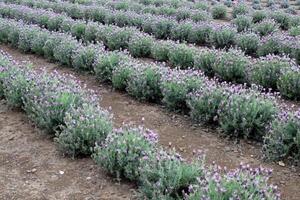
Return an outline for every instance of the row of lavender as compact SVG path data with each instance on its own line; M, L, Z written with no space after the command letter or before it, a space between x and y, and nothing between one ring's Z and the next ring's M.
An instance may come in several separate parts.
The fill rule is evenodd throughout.
M91 154L96 163L103 167L109 172L119 178L124 178L137 182L142 195L148 199L183 199L190 200L202 197L217 199L227 197L237 198L246 200L250 198L263 199L281 199L276 186L267 184L271 170L261 168L253 169L246 165L231 171L225 171L217 166L208 166L204 164L204 156L191 163L186 162L174 151L165 151L157 143L157 135L153 131L140 127L133 127L125 126L119 129L113 129L112 115L107 111L98 106L99 97L95 96L93 91L89 91L81 87L79 82L70 76L60 75L56 72L37 71L25 66L20 66L9 57L1 50L0 55L0 97L5 97L8 103L12 106L23 108L33 122L50 134L55 134L54 140L62 152L74 157L80 155L87 156Z
M254 17L258 15L256 14L260 12L260 16L278 19L277 15L272 12L279 10L273 8L273 6L268 7L268 9L257 9L258 3L254 3L255 6L252 8L244 2L234 3L230 0L221 2L211 3L207 1L201 1L194 4L185 3L179 2L183 4L179 7L175 6L175 7L168 5L157 6L151 5L145 5L138 2L129 0L125 1L116 1L112 0L108 1L98 1L86 1L81 2L77 1L76 3L88 5L92 6L99 5L109 7L116 10L133 11L139 13L150 13L155 15L174 16L178 21L190 19L197 22L198 21L210 20L211 18L218 19L228 19L228 9L225 7L232 7L232 17L235 18L240 15L249 15ZM290 22L289 26L292 25L291 21L296 20L296 17L283 11L276 13L284 14L284 20L275 20L281 23L285 23ZM206 19L202 14L207 14ZM68 1L74 3L74 1Z
M240 47L250 55L255 54L262 56L272 53L284 53L294 58L299 62L300 49L298 39L284 32L276 31L278 27L287 28L292 24L295 26L300 24L300 16L290 17L281 12L273 12L270 19L260 13L255 12L253 18L255 23L250 27L252 23L247 25L247 19L240 19L240 15L245 12L238 10L236 14L238 21L234 24L239 24L239 28L253 30L254 32L249 37L249 33L237 33L237 28L231 25L214 23L215 22L202 22L196 23L190 20L179 22L169 17L157 16L146 14L139 14L129 11L118 11L103 7L86 6L62 2L58 3L46 1L26 0L16 0L15 3L44 8L50 8L56 12L64 12L71 17L77 19L91 19L106 24L114 24L121 27L128 26L134 26L147 33L152 34L158 39L165 39L169 38L173 40L184 41L195 44L206 45L212 45L218 48L228 48L233 45ZM261 38L262 35L266 37ZM274 32L277 34L272 34Z
M111 1L105 1L83 2L79 2L77 3L82 4L90 6L103 6L112 9L116 10L131 11L141 14L145 14L148 13L154 15L159 15L173 17L178 21L189 19L195 21L195 22L202 21L211 20L212 18L211 14L208 11L208 6L204 8L200 9L198 8L200 7L191 7L186 5L186 4L177 8L170 6L165 5L157 7L158 6L149 5L145 5L135 1L115 1L109 0Z
M197 71L172 69L153 63L142 63L122 52L108 52L103 50L103 46L99 44L92 44L85 46L69 35L61 33L50 32L31 25L26 25L20 22L9 20L1 19L0 41L3 43L9 43L25 52L32 52L61 63L65 65L72 66L77 69L93 71L100 80L104 81L111 82L114 88L121 90L125 90L134 97L141 100L156 102L161 102L172 110L190 112L192 119L200 123L214 123L220 125L223 132L233 137L242 137L264 141L264 153L266 158L277 160L292 157L298 161L300 153L298 140L300 124L298 116L298 112L295 113L279 108L273 95L261 93L259 88L255 88L247 89L242 86L234 86L223 83L219 84L215 81L207 79L202 73Z
M291 60L287 58L270 55L253 60L244 55L241 51L235 49L223 50L205 49L200 50L194 47L176 43L171 41L161 41L153 39L151 36L140 33L134 28L121 28L111 25L102 25L95 22L86 23L82 21L74 20L63 15L53 13L49 11L34 9L22 6L1 4L0 11L0 15L23 20L37 24L50 30L60 30L71 33L74 36L87 42L102 42L111 50L127 49L133 57L149 57L159 61L167 61L173 66L183 69L190 68L202 70L205 74L212 77L216 76L225 81L229 81L239 83L244 83L261 85L265 88L270 88L276 91L280 91L281 95L290 99L300 99L299 81L300 79L299 67ZM251 33L248 37L252 37Z

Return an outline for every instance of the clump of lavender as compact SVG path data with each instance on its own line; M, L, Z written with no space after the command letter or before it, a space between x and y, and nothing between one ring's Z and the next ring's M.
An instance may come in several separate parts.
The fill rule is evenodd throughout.
M142 127L126 127L114 130L113 133L108 135L104 143L99 143L99 146L95 146L95 153L93 154L93 158L97 164L105 168L108 172L112 174L118 178L126 178L130 180L137 181L141 175L140 167L144 159L151 156L155 152L157 140L157 134L150 130L146 129Z
M186 191L185 198L187 200L210 199L222 200L220 199L239 199L244 200L253 199L257 200L261 199L265 199L280 200L280 194L276 185L269 185L268 183L272 170L260 167L258 168L252 168L248 165L241 164L239 168L229 171L220 167L216 165L211 166L210 168L205 170L204 176L198 178L198 184L190 185L187 193Z
M262 20L263 21L257 23L253 26L253 30L261 36L265 36L275 32L277 31L279 27L275 20L271 19L266 19Z
M260 59L257 59L250 68L249 73L249 78L251 82L252 83L263 86L265 88L269 88L275 90L277 90L277 84L279 79L284 72L288 69L292 68L295 64L295 62L287 57L281 57L269 54L268 56L264 57L260 57Z
M211 11L212 13L213 20L214 19L222 19L226 18L227 14L227 10L226 6L219 4L214 6L213 6Z
M104 48L105 47L100 44L94 45L95 44L91 44L87 46L83 46L82 44L81 48L78 48L73 51L71 56L72 64L72 65L75 69L80 70L92 71L93 69L93 65L95 62L98 55L103 54Z
M300 99L300 88L299 84L300 78L300 71L299 66L294 66L289 69L284 70L278 81L278 88L281 94L286 97L290 99L294 99L296 100Z
M253 32L247 32L245 33L237 34L236 39L235 37L235 42L237 46L238 47L242 49L246 54L251 55L255 55L257 52L260 42L260 36Z
M64 75L60 75L56 72L48 74L47 72L43 72L36 76L31 77L33 84L31 87L27 88L23 98L24 104L24 109L29 116L39 127L44 128L48 132L52 132L58 128L62 124L64 124L64 119L66 112L68 112L70 108L75 107L75 108L85 102L94 102L99 100L88 93L91 93L78 86L78 82L72 77Z
M77 108L70 108L68 112L65 115L64 120L64 124L60 128L62 131L56 135L55 141L59 147L62 152L73 157L81 155L88 155L92 154L95 143L100 141L104 141L106 137L112 130L112 117L108 111L101 109L98 105L92 104L84 104Z
M203 75L201 72L190 70L180 70L174 69L176 70L170 70L163 76L162 77L161 89L163 96L162 102L170 109L173 110L185 110L187 106L186 103L187 96L189 93L194 91L201 87L203 80Z
M259 88L253 86L251 89L246 89L241 86L233 86L226 89L232 94L226 100L220 108L218 112L220 120L219 120L221 128L225 134L237 138L241 137L246 138L250 138L258 140L262 140L262 138L266 132L266 126L273 120L278 109L277 108L275 99L274 95L269 93L263 94L259 91Z
M217 48L228 48L234 44L234 39L237 32L237 30L230 25L223 25L215 24L215 26L213 26L213 30L209 37L209 40L211 44Z
M153 64L149 66L141 63L137 63L133 68L133 72L130 76L128 80L127 88L126 89L130 95L131 95L140 100L147 101L155 102L159 102L161 100L162 96L160 84L161 82L161 78L162 74L166 72L167 68L164 66L155 65Z
M202 123L212 123L217 124L219 119L219 115L218 110L219 112L220 108L224 103L230 94L221 86L217 84L213 81L208 81L204 83L203 82L203 87L194 92L189 95L187 100L187 104L190 109L190 114L191 118L197 122Z
M233 18L236 18L240 15L244 15L248 14L251 9L245 4L244 3L240 3L234 7L232 13Z
M181 158L181 156L174 151L165 151L161 149L158 149L155 154L151 154L150 156L144 157L140 167L140 168L137 170L141 172L140 181L141 184L139 188L144 198L145 197L148 199L182 199L184 193L188 191L189 185L196 184L197 182L197 177L202 177L203 175L204 161L203 156L196 160L191 163L187 163L186 161Z
M214 62L213 69L214 71L217 76L223 80L228 81L239 83L245 83L246 81L246 70L250 65L250 59L244 55L245 54L241 51L236 49L229 49L229 51L228 52L224 52L220 51L215 63Z
M194 68L202 70L205 74L209 76L213 76L214 74L213 65L215 64L217 57L218 54L219 56L219 51L215 49L211 48L208 48L197 52L194 57Z
M300 112L299 110L295 112L291 112L285 109L283 109L276 117L276 119L270 124L269 132L264 139L264 146L263 148L265 157L268 159L273 160L287 159L288 157L292 157L295 162L299 162L300 158Z

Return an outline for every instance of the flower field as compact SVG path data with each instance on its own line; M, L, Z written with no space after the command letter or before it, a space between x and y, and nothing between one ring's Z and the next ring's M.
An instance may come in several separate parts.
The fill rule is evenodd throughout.
M300 98L300 19L299 11L300 2L296 1L221 1L129 0L124 1L82 0L69 1L47 0L0 0L0 44L15 48L26 54L34 54L64 67L72 68L78 73L96 77L98 83L110 84L114 90L126 93L138 101L144 103L152 103L162 105L168 112L181 114L190 118L193 124L208 127L218 133L215 137L226 137L230 141L246 141L258 143L262 157L258 159L263 163L284 163L298 170L300 155L300 110L297 105ZM100 107L101 97L96 91L82 85L75 77L63 75L58 71L50 72L45 69L41 71L17 62L6 52L0 51L0 97L4 99L10 107L21 108L37 127L52 136L60 152L74 159L80 157L92 157L95 163L118 180L127 180L136 184L139 198L144 199L183 199L187 200L200 199L285 199L280 194L280 189L270 181L272 170L261 166L255 168L242 164L231 169L206 161L205 155L195 150L193 159L187 159L179 153L178 149L170 149L159 142L159 133L141 125L124 124L120 126L115 125L112 111Z

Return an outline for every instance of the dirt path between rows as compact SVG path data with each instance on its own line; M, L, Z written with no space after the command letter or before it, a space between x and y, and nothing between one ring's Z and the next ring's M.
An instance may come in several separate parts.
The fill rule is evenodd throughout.
M110 86L102 85L96 80L94 76L75 72L71 69L47 62L46 60L30 54L23 54L11 47L0 45L1 49L6 51L13 56L14 59L20 62L29 62L39 68L44 67L50 70L56 70L62 73L72 74L80 80L89 88L93 89L102 96L101 105L106 108L111 108L114 115L114 121L116 126L120 126L124 122L138 124L144 123L145 127L158 131L160 138L160 143L166 147L177 148L185 158L191 158L193 150L198 149L205 150L208 163L216 162L216 163L230 168L237 167L241 162L248 163L252 166L257 166L261 165L265 167L273 168L274 171L272 181L280 187L283 195L283 199L296 200L300 200L300 169L292 166L288 166L282 167L275 163L266 163L261 160L260 144L246 142L242 142L238 144L219 137L216 133L216 131L209 128L196 126L188 117L171 113L161 106L153 104L143 103L137 101L130 97L126 94L118 92L112 90ZM89 163L88 166L92 165L91 159L70 161L62 158L56 155L56 159L60 162L71 162L73 165ZM49 140L47 145L42 145L42 148L49 146L54 149L53 145ZM89 170L84 168L79 172L84 173ZM95 184L100 185L97 178ZM84 181L82 187L87 187ZM70 164L69 167L75 167ZM124 191L121 190L116 193Z

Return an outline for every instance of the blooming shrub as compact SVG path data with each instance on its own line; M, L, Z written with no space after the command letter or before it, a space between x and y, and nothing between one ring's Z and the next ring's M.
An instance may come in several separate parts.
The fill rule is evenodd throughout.
M219 4L220 5L216 5L212 7L211 11L213 19L222 19L226 18L227 14L227 11L226 6Z
M114 68L112 72L112 84L115 89L121 90L125 90L127 86L129 78L130 78L134 71L135 62L125 61L120 61L118 67Z
M29 52L31 50L32 42L37 36L37 31L38 33L37 29L31 29L27 28L29 29L25 29L20 32L18 42L18 48L24 52Z
M45 131L51 133L64 123L64 119L66 112L68 112L70 108L75 108L83 103L87 94L84 89L80 88L75 80L71 77L64 75L59 75L55 72L50 74L46 74L46 71L38 76L33 77L34 86L29 87L24 94L23 100L24 105L24 109L28 115L31 120L36 123L38 127L45 129ZM88 100L91 104L91 100Z
M191 118L197 122L202 123L216 123L218 120L218 112L220 108L220 106L228 97L229 93L225 91L222 87L220 87L214 83L210 82L206 82L204 87L203 87L199 89L195 92L190 94L188 100L187 98L187 103L191 111L190 112Z
M34 39L31 42L31 51L36 54L43 56L44 54L44 49L43 49L48 39L49 38L51 37L49 33L47 32L38 32Z
M111 134L108 135L105 141L102 145L95 147L95 153L93 154L93 158L97 164L105 168L108 172L112 174L118 178L126 178L130 180L138 180L141 175L140 167L144 161L144 158L149 157L155 152L155 148L157 141L157 135L150 130L140 127L125 127L119 130L116 130Z
M247 54L251 55L255 55L257 53L260 42L260 37L255 33L251 32L247 32L247 33L238 34L235 39L235 42L237 46Z
M212 26L210 23L204 22L200 22L192 26L189 32L188 39L186 40L190 43L193 43L203 45L209 42L209 35L211 34L212 30Z
M231 49L227 52L220 52L213 66L213 69L216 75L222 79L226 81L231 81L239 83L244 83L246 80L246 70L250 64L250 60L246 57L244 55L240 50L232 49Z
M198 183L190 186L188 191L186 195L185 194L185 199L189 200L208 199L214 199L218 200L225 199L239 199L243 200L254 199L265 199L280 200L280 194L276 185L269 185L268 182L272 173L271 169L259 168L250 168L250 166L241 164L239 168L230 171L224 170L220 167L216 165L214 165L205 171L204 177L198 178Z
M265 36L270 34L276 31L277 31L278 27L277 23L273 20L269 19L265 19L260 22L255 24L253 28L253 30L257 33L261 35L259 36Z
M267 16L267 12L263 10L261 11L254 11L251 16L252 16L252 21L253 23L257 23L263 21Z
M54 56L54 51L55 53L54 49L57 48L60 43L61 43L62 39L59 35L54 34L50 36L45 43L45 45L43 47L44 56L48 59L50 60L54 60L55 59Z
M106 137L112 130L112 122L111 120L112 116L106 111L102 109L98 106L91 104L84 104L77 108L70 108L68 112L65 115L64 120L64 124L61 128L61 133L57 133L55 140L62 152L63 152L74 157L80 155L88 155L92 154L95 143L100 141L104 141Z
M250 75L251 82L262 86L266 88L271 88L275 90L277 89L277 83L279 78L284 70L289 68L292 67L289 60L287 59L281 59L280 57L272 55L268 55L267 57L264 57L260 59L253 65L251 70Z
M139 65L138 63L134 65L133 72L130 76L126 90L127 90L129 94L137 98L137 99L149 101L153 102L157 102L160 101L162 96L161 91L160 85L161 79L161 73L163 73L163 67L162 69L159 67L154 65L152 66L140 64Z
M247 31L250 27L252 24L252 18L244 15L240 15L242 16L239 16L233 20L233 23L236 25L237 29L238 32Z
M189 164L182 160L182 159L175 151L167 152L160 150L156 154L146 157L144 161L139 168L141 175L140 180L141 184L140 188L139 188L145 198L150 199L182 199L184 191L187 191L190 184L194 184L197 182L197 178L202 176L203 160L195 161L193 163Z
M258 140L262 140L262 138L265 134L266 130L266 126L273 120L277 110L272 96L266 96L262 95L255 91L247 90L238 87L234 87L230 90L234 90L235 92L229 96L219 111L221 129L225 132L224 133L234 137L253 138Z
M264 146L263 150L266 158L272 160L286 159L291 156L295 161L300 161L300 112L298 111L294 113L283 111L278 114L276 118L272 123L269 132L265 138L264 142Z
M248 13L249 11L249 7L245 4L239 3L241 4L239 4L233 8L232 14L233 18L236 18L240 15L244 15Z
M281 11L277 11L277 12L272 13L271 18L275 20L280 26L280 28L284 30L288 30L290 27L291 23L291 19L289 15L290 14L285 13Z
M104 50L101 54L97 55L97 57L93 65L93 68L96 76L99 80L104 81L112 81L112 76L114 69L118 67L120 62L123 61L125 62L126 61L129 59L128 55L127 55L122 52L116 52L118 51L110 52L104 52Z
M194 56L196 49L190 47L185 44L177 44L179 45L174 45L170 50L168 56L170 62L173 66L177 66L182 68L184 69L189 68L193 66Z
M225 25L223 26L215 26L212 33L210 35L209 40L213 46L214 45L217 48L228 48L232 45L234 44L234 39L237 31L230 26L225 26Z
M169 57L168 59L169 52L171 48L171 44L172 45L170 41L160 41L152 44L151 51L151 55L155 60L160 61L168 61Z
M194 68L202 70L205 74L209 76L213 76L214 74L213 66L216 61L216 60L218 53L216 50L212 49L205 49L205 50L197 52L195 55L194 60Z
M8 65L7 66L3 66L2 71L0 76L1 82L1 90L3 95L7 100L8 104L15 107L19 107L23 106L23 97L28 87L32 84L30 80L29 81L27 77L29 76L28 71L26 68L22 68L11 66L7 61L3 60L2 59L0 64Z
M94 45L92 44L87 46L83 46L80 48L78 48L73 51L71 56L72 64L73 67L78 70L85 70L92 71L93 69L93 63L95 62L97 55L102 54L104 47L101 47L101 45Z
M130 53L133 57L149 57L151 53L151 49L153 42L153 38L148 35L142 34L137 35L137 33L135 36L130 38L128 45L128 49Z
M201 87L202 81L202 74L198 72L190 70L173 70L168 73L165 74L162 78L161 89L163 96L163 102L169 109L177 111L180 110L185 110L187 106L186 103L187 96L189 93L194 91Z
M72 57L73 51L75 51L79 46L78 41L71 37L67 37L63 39L58 46L54 47L53 52L54 59L58 61L62 64L68 66L72 66Z
M286 97L290 99L294 99L296 100L300 99L300 84L299 86L300 80L300 74L299 69L286 69L280 77L278 81L278 88L281 94Z
M300 34L300 26L293 26L295 27L291 27L289 30L289 34L292 36L299 36Z

